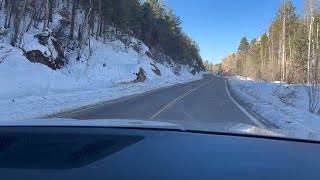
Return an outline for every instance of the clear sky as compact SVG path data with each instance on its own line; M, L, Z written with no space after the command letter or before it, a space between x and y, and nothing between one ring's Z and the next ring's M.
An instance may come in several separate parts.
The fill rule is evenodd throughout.
M174 9L175 14L181 17L183 24L182 22L183 31L187 33L191 38L197 42L200 47L202 59L215 63L220 63L222 58L225 57L232 52L236 52L241 38L245 36L250 40L255 37L259 37L267 31L272 19L276 16L277 11L281 5L282 0L166 0L166 3ZM303 0L292 0L293 4L297 7L297 12L302 13Z

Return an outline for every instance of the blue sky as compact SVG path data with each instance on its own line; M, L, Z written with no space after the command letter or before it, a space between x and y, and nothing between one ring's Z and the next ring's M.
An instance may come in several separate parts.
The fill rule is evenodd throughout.
M215 63L220 63L222 58L225 57L232 52L236 52L241 38L245 36L250 40L255 37L260 37L265 32L267 32L268 27L275 16L278 9L281 5L282 0L166 0L167 5L173 7L175 14L181 17L183 30L197 42L201 50L201 55L203 59ZM301 13L303 4L303 0L293 0L293 4L297 7L297 11Z

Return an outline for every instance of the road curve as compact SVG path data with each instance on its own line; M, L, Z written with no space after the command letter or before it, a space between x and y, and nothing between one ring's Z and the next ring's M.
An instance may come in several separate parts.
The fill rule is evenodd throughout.
M96 107L73 112L60 116L61 118L84 119L141 119L145 120L154 119L159 119L168 121L173 120L176 122L179 121L210 123L230 122L241 123L257 126L260 125L251 120L235 103L230 97L227 92L224 78L211 75L206 75L201 80L170 87L132 97L125 98L114 102L109 103Z

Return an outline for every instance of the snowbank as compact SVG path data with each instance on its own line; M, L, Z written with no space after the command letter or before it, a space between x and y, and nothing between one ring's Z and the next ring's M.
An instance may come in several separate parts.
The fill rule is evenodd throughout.
M71 110L105 101L111 100L125 96L145 92L157 88L163 87L185 82L201 79L202 75L199 74L195 76L190 73L190 68L186 67L182 68L180 76L176 76L170 68L156 62L144 54L144 51L150 50L142 43L142 52L138 53L131 47L125 49L124 44L118 41L103 43L92 38L91 41L91 50L88 46L83 52L82 59L76 60L76 52L68 54L69 63L63 68L55 71L44 65L39 63L32 63L25 58L21 49L10 46L8 42L4 41L0 42L0 57L6 57L0 65L0 120L6 120L34 118ZM32 39L34 35L26 34L28 42L25 42L24 49L38 49L50 55L45 46L34 45L38 42ZM136 74L141 67L144 71L148 79L143 83L130 83L136 78ZM154 74L154 65L161 71L161 76ZM136 42L139 41L133 38L132 41Z
M288 90L288 86L280 82L269 83L267 82L258 82L248 79L239 77L228 78L231 91L252 110L260 115L271 123L275 125L280 129L275 130L293 137L307 139L315 139L320 140L320 116L308 112L308 97L303 85L297 85L291 86Z

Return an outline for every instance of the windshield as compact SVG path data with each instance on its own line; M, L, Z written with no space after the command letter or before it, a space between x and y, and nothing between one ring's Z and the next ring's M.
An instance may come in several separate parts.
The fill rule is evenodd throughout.
M190 129L232 131L229 125L242 124L248 129L242 132L263 132L259 128L278 134L294 138L320 140L320 16L320 4L318 0L287 0L281 1L259 0L226 0L220 1L202 0L198 1L152 0L29 0L13 1L1 0L0 8L0 122L10 122L36 125L35 119L42 119L48 122L60 121L64 119L75 124L80 120L120 120L115 123L140 120L126 124L140 126L141 120L175 124ZM99 121L94 121L93 125L98 125Z

